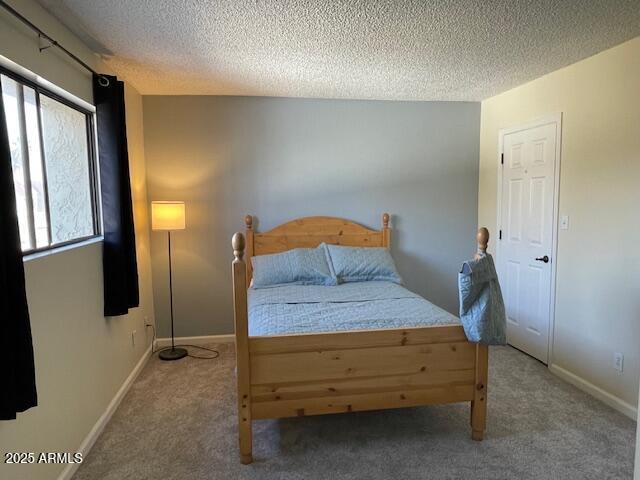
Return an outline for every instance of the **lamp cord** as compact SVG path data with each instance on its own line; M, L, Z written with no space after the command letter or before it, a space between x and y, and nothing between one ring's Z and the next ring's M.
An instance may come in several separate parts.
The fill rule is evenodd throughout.
M192 358L208 360L218 358L220 354L219 355L219 351L214 349L197 345L187 344L183 344L166 347L158 349L155 349L156 337L156 331L155 326L151 324L146 324L153 329L152 354L158 353L162 351L169 350L175 347L189 347L207 351L213 353L213 355L204 356L196 355L191 354L188 349L187 352L188 352L187 356Z

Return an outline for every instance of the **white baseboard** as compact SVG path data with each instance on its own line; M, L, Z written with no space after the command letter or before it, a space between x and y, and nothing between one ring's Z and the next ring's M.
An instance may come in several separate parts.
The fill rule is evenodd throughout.
M214 343L230 343L235 341L235 335L231 334L227 334L225 335L197 336L187 337L175 337L175 345L182 345L189 344L196 345L204 345ZM171 338L157 338L155 342L155 349L166 347L171 345Z
M151 356L152 347L151 344L144 353L132 371L126 379L109 404L104 412L84 439L77 450L85 458L101 433L113 415L126 394L144 367ZM72 464L67 465L58 478L58 480L70 480L81 464Z
M621 399L607 392L599 387L576 375L565 369L554 364L550 364L548 369L554 374L583 391L589 394L618 411L630 418L637 421L637 408Z

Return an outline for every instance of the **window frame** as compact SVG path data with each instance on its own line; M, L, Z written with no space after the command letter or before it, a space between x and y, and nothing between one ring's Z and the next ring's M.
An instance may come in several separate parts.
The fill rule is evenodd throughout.
M5 76L19 83L21 87L25 86L34 90L35 94L38 125L39 146L41 151L45 203L49 245L37 248L33 242L33 248L22 251L23 257L50 251L95 239L102 237L101 201L99 183L99 170L97 148L97 141L95 112L44 86L40 83L20 74L0 63L0 74ZM40 98L41 94L85 115L86 136L88 159L89 186L91 203L93 234L57 243L52 243L47 171L43 137L41 103ZM29 194L27 202L30 237L33 236L33 231L35 227L31 183L31 176L30 169L26 169L29 173L26 178L29 189ZM21 124L21 135L25 136L26 132ZM27 166L30 159L27 152ZM35 243L35 237L31 238Z

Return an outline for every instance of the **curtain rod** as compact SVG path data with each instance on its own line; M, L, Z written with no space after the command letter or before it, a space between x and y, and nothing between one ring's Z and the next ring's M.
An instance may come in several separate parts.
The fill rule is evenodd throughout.
M54 46L60 49L64 53L91 73L99 77L99 81L102 86L109 86L109 79L103 75L98 73L86 63L74 54L61 45L54 39L43 31L11 6L7 4L4 0L0 0L0 6L19 20L33 31L37 33L39 37L47 40L51 44L45 47L40 47L40 52Z

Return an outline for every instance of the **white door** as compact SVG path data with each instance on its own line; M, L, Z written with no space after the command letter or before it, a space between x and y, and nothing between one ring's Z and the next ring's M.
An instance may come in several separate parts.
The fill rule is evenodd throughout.
M511 129L504 132L503 137L501 216L501 237L498 255L499 271L507 315L507 337L508 343L547 364L548 360L550 320L552 296L553 251L555 191L557 167L559 119L524 129Z

